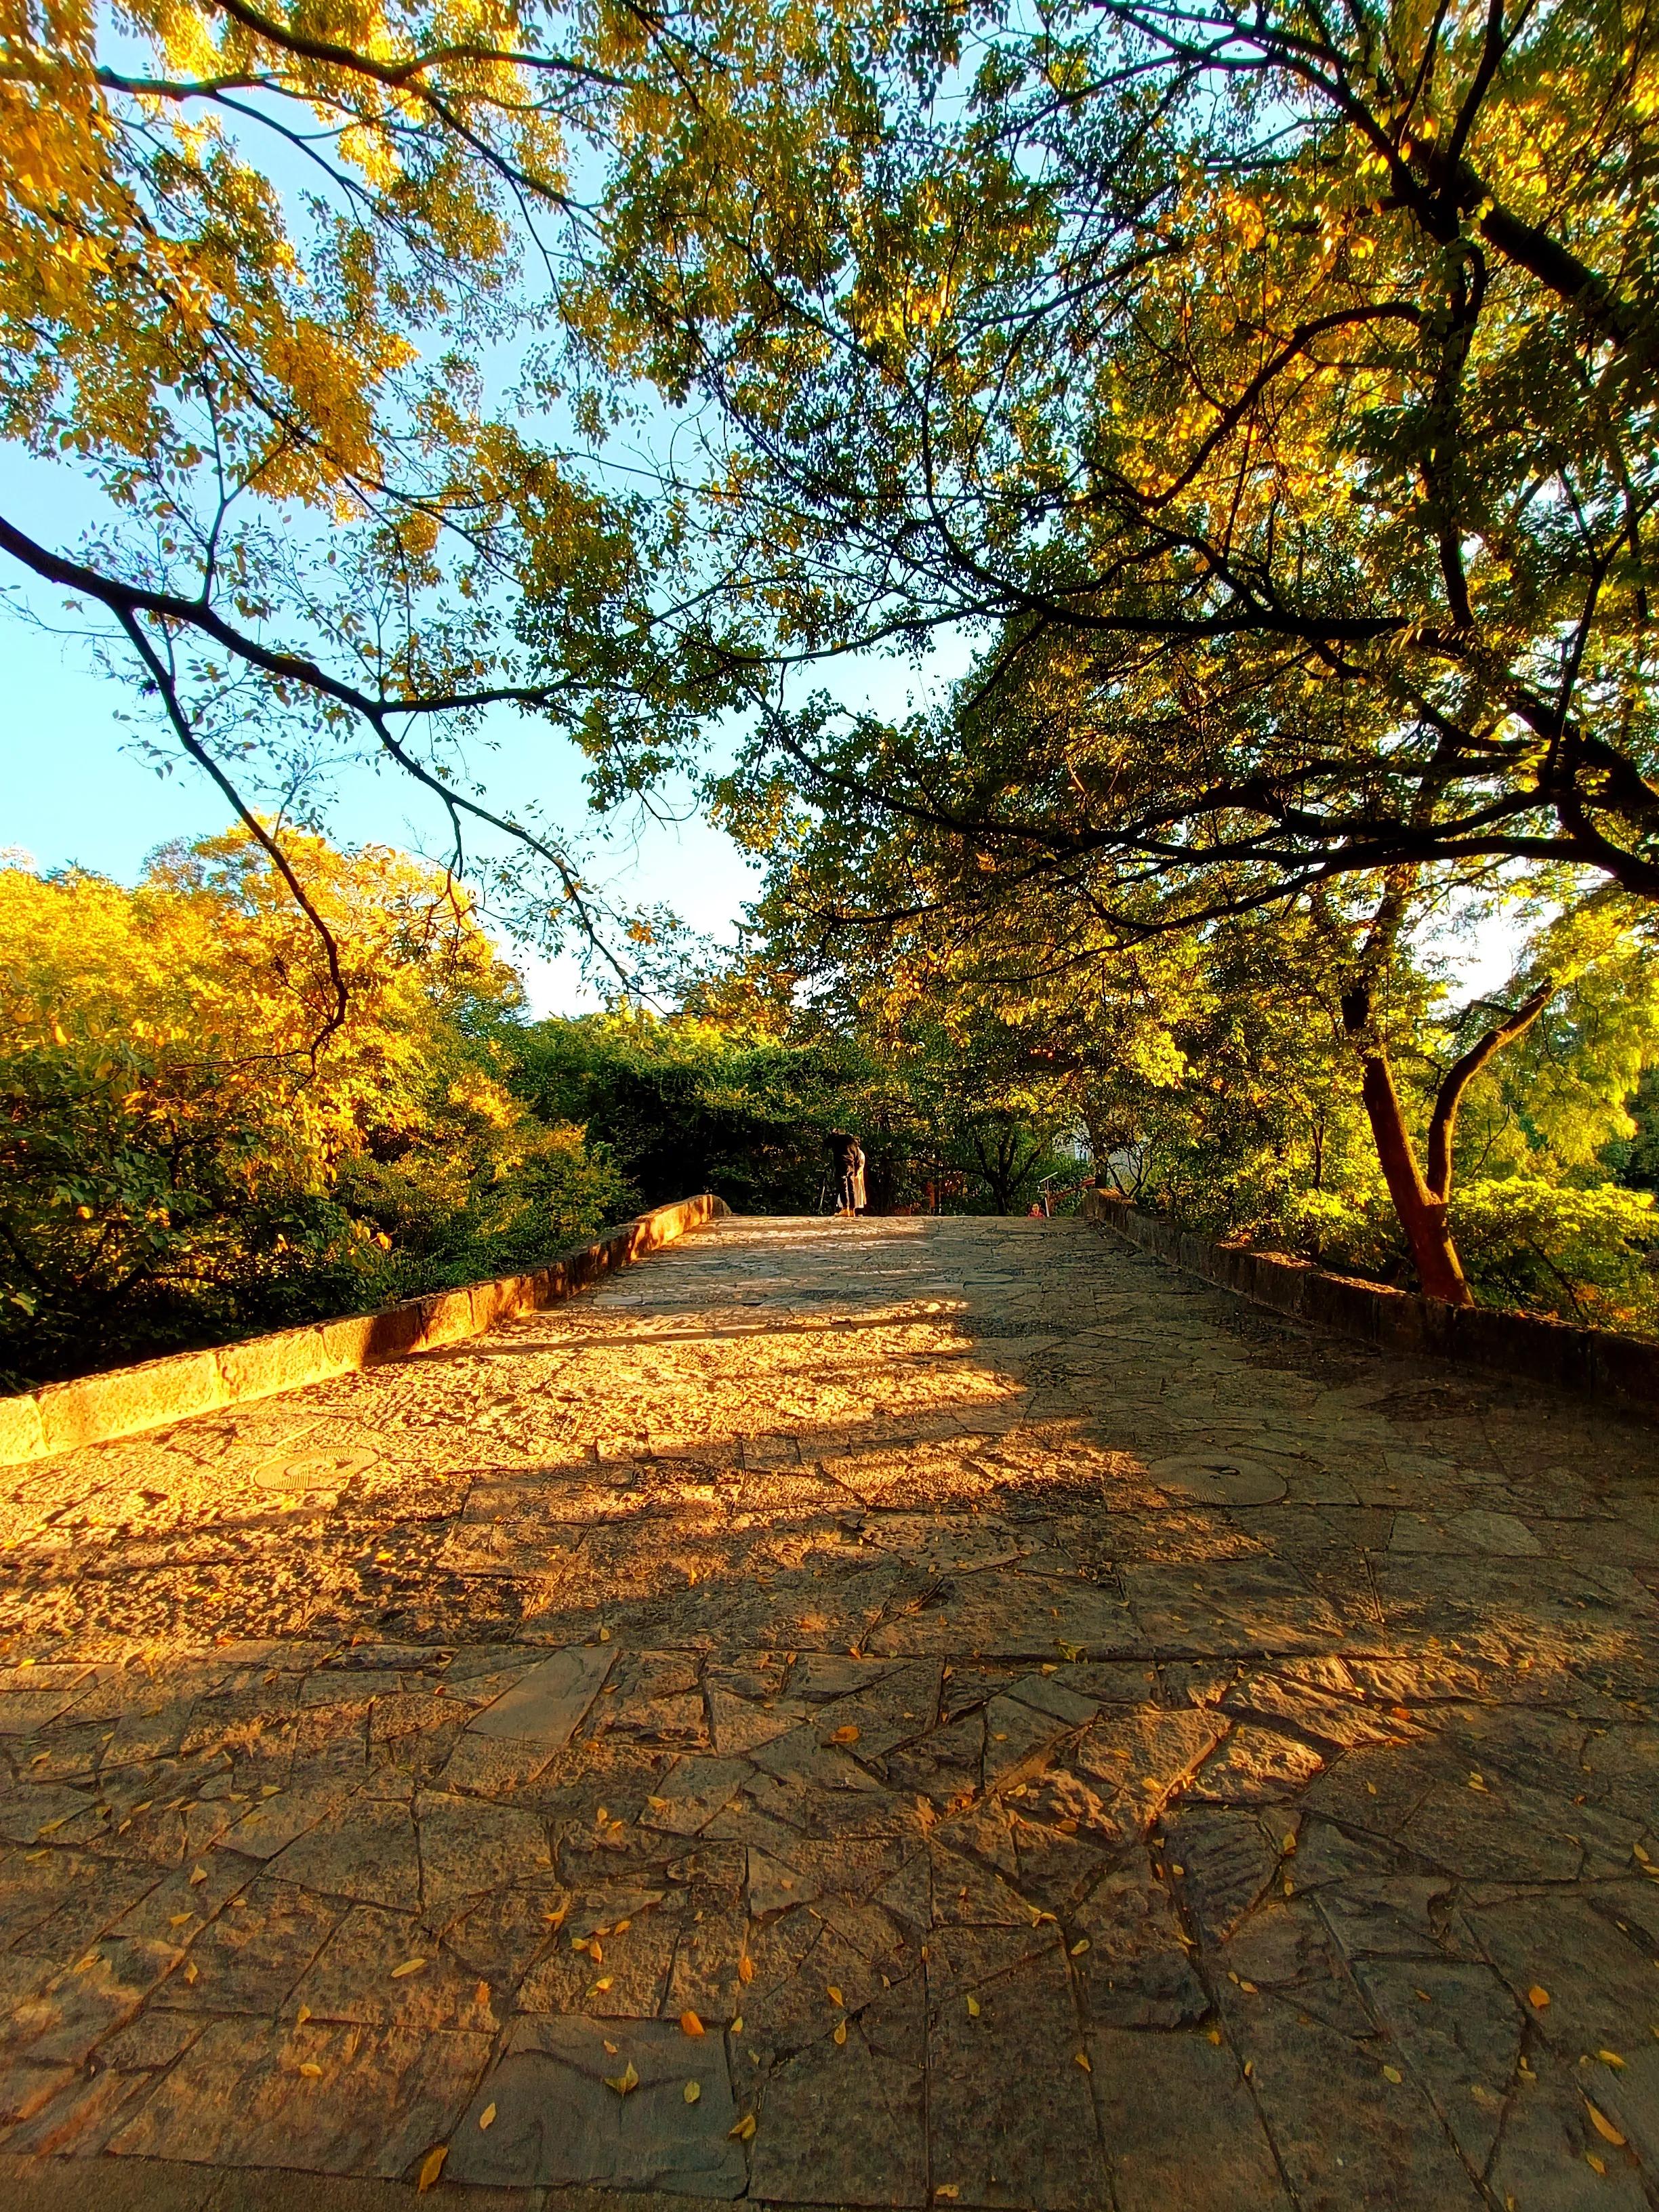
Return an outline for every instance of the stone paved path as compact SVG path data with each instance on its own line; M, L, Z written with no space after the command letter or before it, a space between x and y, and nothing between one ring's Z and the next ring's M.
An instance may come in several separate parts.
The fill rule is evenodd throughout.
M434 2148L448 2146L438 2194L467 2204L617 2203L611 2190L787 2204L1239 2212L1291 2206L1632 2212L1659 2203L1659 1445L1653 1429L1297 1334L1070 1222L731 1223L690 1240L585 1299L442 1354L8 1474L0 1676L0 2201L15 2207L358 2207L399 2202Z

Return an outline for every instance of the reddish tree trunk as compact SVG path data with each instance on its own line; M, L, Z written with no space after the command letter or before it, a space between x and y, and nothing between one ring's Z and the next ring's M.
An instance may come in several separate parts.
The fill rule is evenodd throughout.
M1455 1305L1468 1306L1474 1302L1450 1233L1446 1199L1431 1191L1422 1175L1386 1056L1377 1050L1362 1050L1362 1094L1389 1194L1409 1246L1424 1294Z

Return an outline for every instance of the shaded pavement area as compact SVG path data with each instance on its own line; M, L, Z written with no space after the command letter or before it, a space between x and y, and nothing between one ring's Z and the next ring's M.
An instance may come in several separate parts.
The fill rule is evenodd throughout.
M190 2212L395 2206L424 2170L437 2203L617 2207L617 2191L792 2205L1239 2212L1294 2206L1636 2212L1659 2196L1659 1435L1570 1400L1395 1361L1295 1331L1073 1222L728 1220L568 1304L459 1348L8 1474L0 1586L0 2203Z

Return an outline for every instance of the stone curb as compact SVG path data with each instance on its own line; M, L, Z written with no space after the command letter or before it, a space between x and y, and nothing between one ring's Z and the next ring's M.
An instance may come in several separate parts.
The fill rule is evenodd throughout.
M1300 1258L1206 1240L1169 1217L1146 1212L1115 1194L1091 1189L1084 1194L1083 1216L1139 1248L1208 1281L1304 1322L1356 1338L1397 1355L1439 1358L1459 1364L1508 1373L1652 1412L1659 1409L1659 1343L1516 1311L1479 1307L1458 1308L1382 1285L1330 1273Z
M724 1200L708 1194L656 1208L532 1273L494 1279L400 1303L368 1315L293 1328L216 1348L174 1355L0 1399L0 1465L13 1465L163 1426L197 1414L267 1397L483 1334L503 1320L551 1305L730 1211Z

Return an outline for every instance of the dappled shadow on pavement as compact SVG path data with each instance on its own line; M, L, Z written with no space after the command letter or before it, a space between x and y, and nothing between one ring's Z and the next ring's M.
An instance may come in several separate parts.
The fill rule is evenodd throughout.
M586 2185L786 2203L1040 2207L1642 2206L1659 2174L1658 1438L1567 1401L1412 1367L1295 1334L1072 1223L729 1221L567 1305L469 1346L12 1473L1 1620L0 1973L7 1998L0 2156L411 2176L441 2146L453 2184Z

